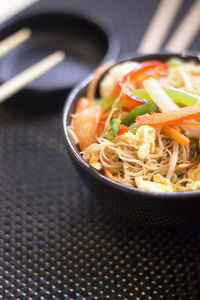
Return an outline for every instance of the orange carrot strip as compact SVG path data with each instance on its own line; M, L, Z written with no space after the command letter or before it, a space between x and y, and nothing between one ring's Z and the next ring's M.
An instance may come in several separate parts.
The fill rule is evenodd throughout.
M161 132L163 133L174 140L181 144L185 146L189 144L190 142L190 140L185 136L184 135L173 128L169 126L164 126L163 128L162 126Z
M175 125L171 125L170 127L176 130L176 131L181 132L181 130L179 126Z
M168 112L157 113L152 115L152 114L139 115L136 119L136 123L140 124L141 125L162 126L169 125L174 125L183 123L184 120L186 120L200 117L200 104L197 104L192 106L181 108Z
M195 120L191 120L193 119L189 120L184 120L182 124L187 125L189 125L200 126L200 122Z
M195 162L191 162L179 164L176 166L176 169L181 170L193 167L199 164L200 162L200 161L193 161Z

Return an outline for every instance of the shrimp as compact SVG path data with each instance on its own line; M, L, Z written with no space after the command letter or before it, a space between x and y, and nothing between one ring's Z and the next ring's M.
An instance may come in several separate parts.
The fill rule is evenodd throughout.
M71 124L77 137L78 137L80 149L83 150L96 141L97 136L96 134L96 130L99 119L102 112L102 109L100 105L87 99L88 98L80 98L77 104L75 115L73 117L72 122Z

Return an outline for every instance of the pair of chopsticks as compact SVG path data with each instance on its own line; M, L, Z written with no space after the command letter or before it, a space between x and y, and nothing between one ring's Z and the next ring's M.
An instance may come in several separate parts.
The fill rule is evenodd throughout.
M1 85L0 86L0 103L2 102L19 91L28 84L45 73L52 68L62 61L63 61L65 57L65 53L61 51L57 51L38 62L29 68L23 71L17 75ZM0 58L12 49L28 39L31 35L31 30L27 28L23 28L0 42Z
M184 0L161 0L159 5L139 47L137 52L144 53L150 53L159 51L161 47L173 21L177 14L180 7ZM24 87L29 83L42 75L65 59L65 53L61 51L56 51L31 67L22 72L1 85L0 88L0 103L4 101L8 98L13 95ZM195 0L194 3L164 48L166 51L178 52L186 50L199 30L200 26L200 19L199 15L200 9L200 0ZM28 39L31 35L31 30L24 28L0 42L0 58L12 49Z
M159 51L162 46L166 36L184 0L161 0L155 13L144 36L140 45L139 44L138 52L143 53L151 53ZM178 27L163 49L172 52L178 52L185 51L188 47L198 32L200 28L200 0L195 0L195 1Z

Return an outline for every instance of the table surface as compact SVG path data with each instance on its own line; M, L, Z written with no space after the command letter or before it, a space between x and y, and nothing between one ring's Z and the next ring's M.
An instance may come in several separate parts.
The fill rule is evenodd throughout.
M61 127L61 116L64 99L52 107L29 106L15 97L0 107L0 197L2 265L1 270L0 299L119 299L200 299L200 227L192 227L172 229L150 228L143 228L116 218L100 205L84 186L73 167L65 147ZM153 0L124 0L84 0L52 1L42 0L27 10L40 10L46 7L50 9L72 10L95 15L112 21L122 41L121 55L136 50L155 9L159 1ZM179 24L181 18L193 1L185 0L173 28ZM191 45L191 49L198 49L200 45L200 34Z

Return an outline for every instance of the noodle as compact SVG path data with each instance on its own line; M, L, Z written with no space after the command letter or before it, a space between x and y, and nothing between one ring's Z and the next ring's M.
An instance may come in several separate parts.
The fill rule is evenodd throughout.
M185 178L186 172L181 172L175 169L176 164L187 161L188 156L186 150L183 146L180 146L180 150L178 153L178 144L165 136L160 134L159 128L156 132L156 152L149 154L144 160L138 159L137 151L134 145L122 141L118 138L111 142L105 139L98 139L98 144L94 144L88 147L83 153L83 158L86 159L94 152L94 147L98 146L98 152L101 164L107 169L115 180L121 183L128 183L137 188L134 177L142 174L143 179L151 181L154 175L158 173L171 180L171 183L175 185L175 189L178 189L178 185L186 185L192 182L191 180ZM196 153L194 144L192 144L187 148L195 155L195 159L200 158Z

